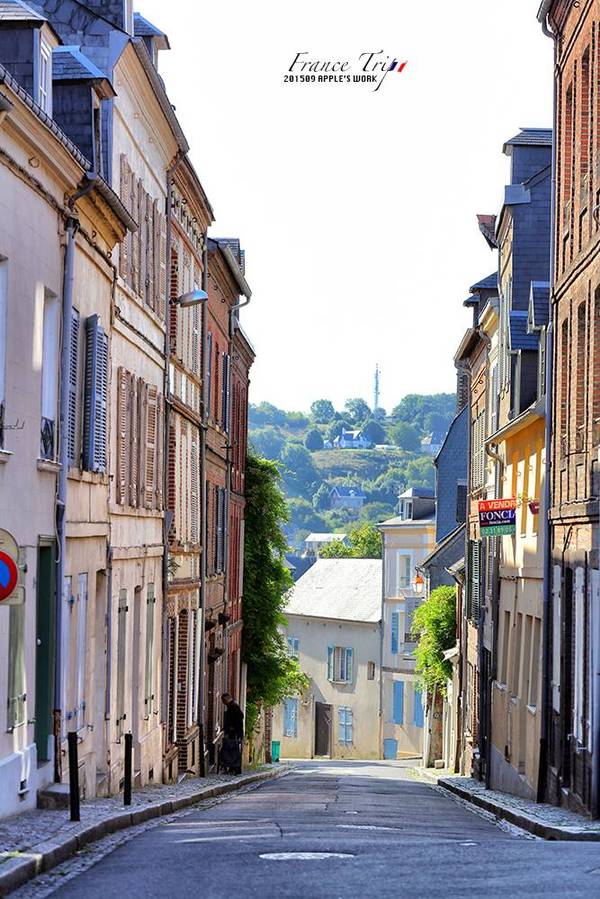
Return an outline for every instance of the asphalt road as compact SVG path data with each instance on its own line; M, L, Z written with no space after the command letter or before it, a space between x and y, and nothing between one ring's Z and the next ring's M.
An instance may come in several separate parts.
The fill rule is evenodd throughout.
M297 771L203 811L198 811L148 830L124 844L79 875L62 883L53 895L66 899L178 897L275 897L328 897L420 897L503 896L584 897L600 896L600 845L592 843L548 843L497 825L430 786L415 780L404 766L382 762L304 763Z

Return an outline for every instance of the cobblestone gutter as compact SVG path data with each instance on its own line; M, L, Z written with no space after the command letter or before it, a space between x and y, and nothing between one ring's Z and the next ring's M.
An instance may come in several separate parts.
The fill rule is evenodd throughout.
M148 787L133 793L131 807L125 808L122 804L122 797L91 800L81 803L81 822L73 823L68 820L68 811L54 811L34 810L0 821L0 896L5 896L30 879L59 865L87 845L115 832L170 814L212 798L224 795L251 784L286 774L291 768L284 765L273 765L239 776L216 776L203 779L190 779L174 785L160 785Z

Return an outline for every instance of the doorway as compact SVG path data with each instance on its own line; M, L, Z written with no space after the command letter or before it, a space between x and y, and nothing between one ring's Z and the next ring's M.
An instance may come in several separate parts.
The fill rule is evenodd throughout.
M50 738L53 733L53 715L55 648L55 598L56 594L55 559L55 541L40 542L38 547L36 605L36 665L35 688L35 724L34 737L36 745L38 763L51 760L51 742Z
M332 706L328 704L317 702L315 706L315 756L329 756L331 751L331 736Z

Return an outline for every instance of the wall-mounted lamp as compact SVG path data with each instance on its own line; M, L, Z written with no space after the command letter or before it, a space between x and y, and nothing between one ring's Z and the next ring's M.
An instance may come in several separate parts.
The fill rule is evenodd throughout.
M176 305L184 308L198 305L208 300L208 294L205 290L197 289L184 294L178 298L170 300L170 305Z
M424 586L424 580L421 574L417 570L413 583L414 592L419 595L423 592Z

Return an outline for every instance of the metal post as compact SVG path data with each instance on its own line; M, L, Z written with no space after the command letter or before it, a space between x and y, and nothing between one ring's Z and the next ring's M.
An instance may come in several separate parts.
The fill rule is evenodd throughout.
M78 772L78 737L76 732L69 732L67 736L68 744L69 779L70 801L70 820L74 822L80 821L80 802Z
M133 734L130 732L124 735L124 805L127 806L131 805L132 793L132 767L133 745Z

